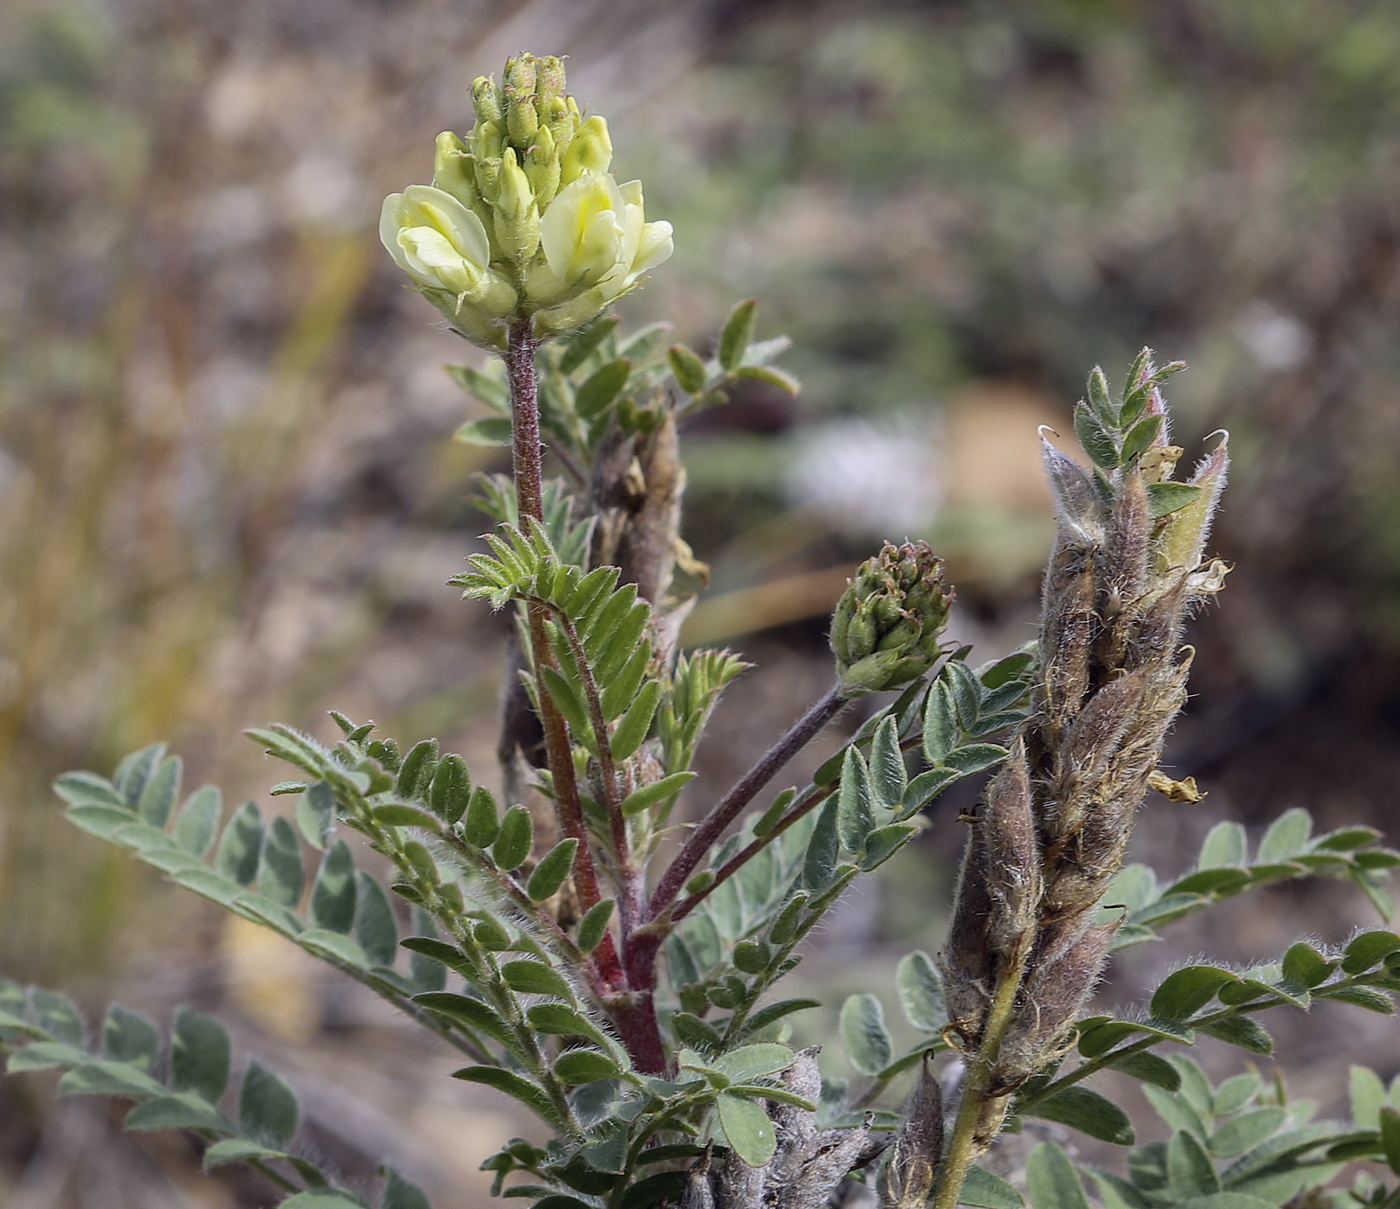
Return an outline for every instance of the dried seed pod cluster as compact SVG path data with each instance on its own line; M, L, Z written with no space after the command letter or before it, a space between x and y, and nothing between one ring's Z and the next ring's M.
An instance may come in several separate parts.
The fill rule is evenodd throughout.
M950 937L941 958L951 1028L969 1055L982 1061L986 1088L1003 1106L978 1134L984 1143L997 1132L1007 1096L1055 1056L1099 975L1116 925L1093 924L1100 899L1120 867L1133 822L1172 720L1185 699L1191 651L1180 646L1182 618L1192 605L1222 586L1224 564L1202 562L1203 545L1229 460L1224 439L1184 483L1170 477L1182 451L1168 442L1167 418L1159 386L1180 364L1155 370L1146 349L1132 368L1123 401L1114 403L1099 369L1089 379L1089 399L1076 407L1076 432L1093 465L1086 471L1045 441L1044 458L1058 513L1058 538L1044 579L1040 666L1030 717L1014 740L1004 767L990 784L965 852Z

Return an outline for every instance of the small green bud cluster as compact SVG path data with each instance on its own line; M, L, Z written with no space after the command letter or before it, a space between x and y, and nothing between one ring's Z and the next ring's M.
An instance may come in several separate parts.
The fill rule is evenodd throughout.
M879 554L863 563L835 608L831 637L839 675L848 695L900 687L925 673L936 661L944 648L940 641L955 592L943 580L943 563L924 541L897 546L887 542Z
M447 131L437 137L433 186L414 185L385 199L379 232L385 247L423 293L472 341L488 348L504 348L509 321L530 318L536 336L546 337L580 327L672 254L671 224L645 221L641 182L618 184L611 173L612 145L604 118L583 116L574 98L566 93L562 60L523 54L507 62L501 85L488 76L476 79L472 91L476 122L466 139Z

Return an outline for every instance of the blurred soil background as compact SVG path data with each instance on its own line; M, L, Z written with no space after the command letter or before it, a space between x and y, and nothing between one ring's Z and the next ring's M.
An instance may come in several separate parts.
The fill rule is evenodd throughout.
M755 391L699 418L688 435L688 538L714 574L686 637L735 647L757 662L718 715L697 800L723 787L828 681L825 617L852 566L885 536L928 538L947 558L960 594L954 631L991 657L1030 638L1051 523L1034 438L1041 422L1065 432L1088 367L1101 362L1116 381L1142 344L1192 365L1168 389L1188 458L1217 427L1231 430L1235 469L1214 545L1236 568L1220 601L1193 623L1195 693L1168 757L1210 793L1200 807L1147 803L1134 855L1177 873L1215 820L1238 817L1256 831L1289 806L1394 830L1400 705L1400 9L1386 0L1043 0L831 3L772 0L91 0L8 0L0 20L0 970L68 989L94 1010L111 995L164 1019L179 1002L218 1012L303 1092L312 1143L354 1175L389 1157L447 1208L484 1202L480 1159L522 1127L495 1101L447 1078L448 1059L273 937L225 918L62 820L48 782L71 766L108 770L126 750L165 738L185 757L187 784L216 780L235 803L282 777L237 731L279 718L328 736L327 708L377 720L406 746L427 734L492 769L501 625L445 587L487 523L467 502L471 474L501 460L448 439L476 410L442 366L477 359L402 282L374 233L381 196L430 175L433 135L466 124L468 83L520 49L568 54L571 90L612 122L621 176L645 179L649 216L675 223L677 254L623 310L627 324L669 318L678 337L703 346L736 298L760 298L760 335L791 334L800 399ZM196 1149L180 1137L122 1135L119 1108L95 1101L53 1102L53 1083L32 1075L0 1084L0 1201L13 1209L230 1208L271 1203L252 1177L199 1175ZM833 919L801 974L831 999L884 985L900 954L937 947L961 829L950 797L921 845ZM1245 962L1273 957L1300 932L1335 942L1368 918L1358 891L1313 883L1273 888L1124 956L1102 994L1126 1002L1174 960L1202 951ZM1400 1070L1395 1023L1351 1010L1274 1020L1294 1090L1336 1108L1352 1057ZM811 1013L803 1037L828 1034L834 1017ZM1217 1073L1239 1065L1238 1053L1209 1054Z

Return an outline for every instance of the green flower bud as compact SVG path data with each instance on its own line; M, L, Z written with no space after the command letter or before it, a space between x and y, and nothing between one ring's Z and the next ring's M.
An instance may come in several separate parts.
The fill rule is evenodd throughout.
M481 199L476 184L471 154L460 138L454 132L444 131L437 136L434 163L433 186L450 194L473 211Z
M569 146L577 130L579 123L579 116L576 105L570 97L552 97L541 100L541 121L549 129L555 145L556 153L562 157Z
M897 688L927 671L942 653L941 638L954 590L943 582L943 564L923 541L898 547L887 543L879 555L863 563L837 606L833 618L831 641L840 677L849 693Z
M531 144L539 125L538 112L536 108L534 94L530 92L516 94L507 86L507 112L506 125L512 145L522 150Z
M495 230L498 242L507 258L523 266L530 261L539 245L540 235L540 216L527 175L517 162L514 149L509 147L505 150L498 178L495 205Z
M492 77L480 76L474 82L472 88L473 105L478 125L485 123L493 123L499 127L504 122L505 112L505 102L501 91Z
M519 98L534 94L540 61L536 56L526 53L507 60L503 77L503 83L508 105L511 98Z
M537 75L535 90L541 107L552 101L562 99L566 83L565 68L562 60L555 56L546 56L537 60Z
M542 208L547 207L555 196L558 190L560 175L560 163L551 132L547 126L541 126L536 133L535 141L526 154L523 167L531 186L537 205Z
M606 121L601 116L595 115L578 126L563 156L561 167L561 184L567 186L588 172L606 174L611 165L613 151Z

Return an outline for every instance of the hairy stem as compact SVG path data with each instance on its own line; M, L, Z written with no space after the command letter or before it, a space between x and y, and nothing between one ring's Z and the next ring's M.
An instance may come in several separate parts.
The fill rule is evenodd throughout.
M806 712L733 787L696 828L660 880L652 897L647 914L650 920L655 920L672 904L695 868L743 810L780 770L836 716L848 702L839 682Z
M506 360L512 407L513 463L519 517L543 521L540 429L535 354L539 344L527 321L518 321L510 327ZM561 830L579 843L572 875L581 909L585 911L601 900L596 869L581 806L566 723L541 680L539 689L540 715ZM536 668L554 665L545 629L547 609L533 602L527 606L532 651ZM605 936L597 951L597 960L605 978L621 982L626 978L610 936Z
M1006 1113L1010 1093L997 1093L991 1086L992 1076L1004 1037L1014 1018L1016 1001L1030 947L1023 945L1001 973L978 1052L968 1058L968 1074L955 1124L938 1171L936 1189L930 1203L934 1209L955 1209L969 1169L975 1160L986 1148L988 1135L995 1136Z
M837 791L838 782L829 786L813 789L804 797L764 835L756 838L718 870L714 881L704 889L681 900L670 914L671 924L676 924L686 917L718 888L766 847L779 838L787 830Z

